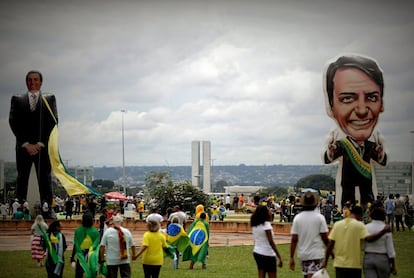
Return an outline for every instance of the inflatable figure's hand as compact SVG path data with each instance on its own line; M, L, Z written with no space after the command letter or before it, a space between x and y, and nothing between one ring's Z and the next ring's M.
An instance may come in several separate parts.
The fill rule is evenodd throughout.
M378 133L380 132L378 131L373 134L374 141L376 145L376 147L375 149L378 155L378 160L381 161L384 159L385 155L384 146L383 148L384 139L382 135L382 134Z
M327 156L332 162L334 153L337 148L336 142L338 138L338 133L334 130L330 132L328 138Z
M34 156L32 155L37 155L41 149L41 146L38 144L31 144L27 143L29 144L25 144L24 147L29 155Z

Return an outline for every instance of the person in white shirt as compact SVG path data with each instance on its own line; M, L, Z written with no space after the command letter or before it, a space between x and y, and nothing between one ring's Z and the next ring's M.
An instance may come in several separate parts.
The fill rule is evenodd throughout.
M395 275L397 274L395 259L396 254L393 243L392 233L386 233L377 240L372 242L365 242L364 249L363 271L366 278L375 278L379 277L381 278L390 277L391 273ZM385 212L383 208L378 206L373 208L370 213L372 221L365 226L370 234L374 234L384 229L385 225Z
M179 220L179 224L185 227L185 222L186 224L187 217L186 213L182 211L179 205L176 205L174 208L174 212L170 214L169 219L168 217L168 222L171 223L173 218L176 216L177 216Z
M282 258L273 239L273 233L272 226L270 222L271 217L271 213L269 209L265 206L259 205L254 212L251 217L250 225L251 224L254 241L253 255L257 265L258 273L258 278L265 278L267 272L269 278L275 278L277 273L276 263L278 259L278 266L281 267L283 266Z
M228 194L225 199L225 202L226 210L230 210L231 203L230 198L230 194Z
M20 204L18 199L16 197L14 204L13 202L12 207L13 209L12 214L16 213L19 207L20 209L21 205L22 204Z
M47 219L49 216L49 206L47 201L44 201L43 205L42 206L42 214L44 219Z
M301 263L302 268L302 272L305 278L309 278L322 267L324 260L324 244L326 247L329 242L328 235L328 228L324 216L315 210L319 202L319 195L316 194L308 191L301 196L301 204L304 210L295 216L291 229L292 239L291 237L290 260L290 269L294 271L295 265L294 255L297 247L298 251L297 256Z
M5 220L7 219L8 211L8 205L5 203L1 203L0 207L0 211L2 216L2 219Z
M59 213L60 212L64 210L64 200L58 196L56 196L55 201L56 199L56 204L58 208Z
M153 221L158 222L160 225L161 228L161 223L164 219L162 215L159 213L159 209L158 207L154 207L151 212L146 218L146 222Z
M113 226L106 230L101 240L99 254L99 263L101 264L106 261L108 270L107 278L114 278L118 277L118 269L122 278L131 278L131 272L130 259L136 256L135 246L133 238L129 230L121 226L122 222L122 217L118 215L112 217ZM128 251L131 250L132 254Z

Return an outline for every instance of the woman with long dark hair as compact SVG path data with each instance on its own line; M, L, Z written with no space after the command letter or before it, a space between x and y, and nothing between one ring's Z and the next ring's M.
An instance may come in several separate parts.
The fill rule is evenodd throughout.
M45 237L45 244L47 249L47 253L46 268L48 278L63 278L64 260L64 253L67 247L65 236L61 232L61 222L57 220L50 224L47 234Z
M265 206L260 205L256 209L252 215L250 223L252 228L254 243L253 255L257 265L259 278L265 278L267 272L269 278L277 278L277 269L276 265L282 267L283 265L282 258L273 239L273 233L272 226L270 222L271 216L271 211Z

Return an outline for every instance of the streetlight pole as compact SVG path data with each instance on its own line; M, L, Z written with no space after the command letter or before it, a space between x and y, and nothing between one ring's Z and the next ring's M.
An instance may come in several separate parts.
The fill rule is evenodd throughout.
M125 175L125 158L124 141L124 115L126 111L125 109L121 109L122 117L122 158L123 176L122 181L123 185L123 189L125 196L126 194Z
M414 194L414 177L413 173L414 167L414 130L411 130L410 132L412 136L412 150L411 167L411 193Z
M414 130L410 131L410 132L412 135L412 153L411 162L414 162Z
M214 192L214 180L213 171L214 161L217 159L212 158L211 161L211 179L210 177L211 183L211 192Z

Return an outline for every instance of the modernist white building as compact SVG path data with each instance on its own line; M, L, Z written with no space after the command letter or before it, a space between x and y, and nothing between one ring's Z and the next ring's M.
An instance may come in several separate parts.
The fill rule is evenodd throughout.
M191 151L192 159L191 163L192 167L192 178L191 176L192 184L193 186L200 187L200 181L201 177L200 172L200 141L192 141L192 147Z
M192 141L192 184L195 186L200 187L202 186L204 193L211 193L211 145L210 141ZM202 161L203 163L201 168L200 162L200 158L201 154L200 149L200 145L202 142ZM200 171L202 167L202 172ZM202 181L202 184L199 183Z

